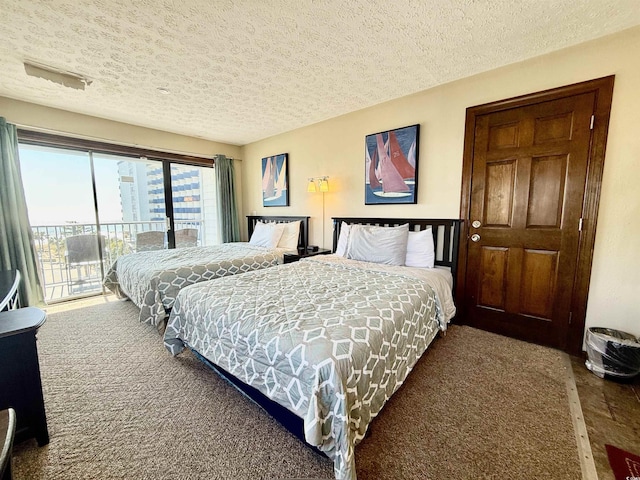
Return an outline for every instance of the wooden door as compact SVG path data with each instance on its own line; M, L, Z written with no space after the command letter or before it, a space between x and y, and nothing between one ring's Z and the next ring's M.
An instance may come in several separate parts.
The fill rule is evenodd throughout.
M474 123L467 216L466 267L464 294L466 321L473 326L565 350L573 310L584 218L583 210L587 190L598 92L593 91L551 98L540 97L511 108L502 108L475 116Z

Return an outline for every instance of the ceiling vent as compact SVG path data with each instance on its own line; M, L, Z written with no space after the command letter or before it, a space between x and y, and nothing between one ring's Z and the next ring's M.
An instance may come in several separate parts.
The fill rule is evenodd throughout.
M80 74L67 71L53 67L29 61L25 61L24 66L26 74L33 77L42 78L70 88L80 90L84 90L86 86L90 85L93 81Z

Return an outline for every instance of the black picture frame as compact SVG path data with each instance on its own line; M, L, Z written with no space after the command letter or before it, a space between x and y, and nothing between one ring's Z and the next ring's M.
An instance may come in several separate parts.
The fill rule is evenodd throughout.
M408 126L376 133L365 136L365 205L394 204L417 204L419 152L420 124Z
M262 158L262 195L264 207L276 207L289 206L289 189L288 166L288 153L282 153L273 156Z

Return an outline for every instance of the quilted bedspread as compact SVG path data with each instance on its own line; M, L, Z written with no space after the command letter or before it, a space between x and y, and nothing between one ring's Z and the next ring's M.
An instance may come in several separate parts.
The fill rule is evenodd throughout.
M370 423L393 393L397 390L438 332L445 329L448 321L455 311L443 305L452 305L450 289L434 269L415 269L377 265L329 255L304 259L299 262L188 287L179 292L165 332L164 345L175 356L187 346L304 419L305 439L333 459L336 479L356 479L354 447L364 436Z
M186 286L217 278L274 266L283 262L283 251L279 249L270 249L255 246L242 242L236 242L206 247L193 247L176 249L140 252L119 257L113 264L105 275L104 286L121 298L128 298L140 308L139 321L158 326L162 325L167 316L167 312L173 307L178 292Z

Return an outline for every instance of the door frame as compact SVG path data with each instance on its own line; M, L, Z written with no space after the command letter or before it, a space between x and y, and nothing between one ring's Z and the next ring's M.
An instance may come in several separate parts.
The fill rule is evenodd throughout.
M464 323L467 307L465 303L467 263L467 252L469 241L470 208L472 185L471 179L476 125L477 117L513 108L517 108L570 96L594 92L595 96L594 117L582 210L583 223L579 243L575 282L571 298L571 314L569 327L563 350L574 355L581 355L584 331L597 219L613 90L615 75L592 80L467 108L466 117L464 142L460 215L462 220L459 250L459 266L457 276L456 298L460 301L459 309Z

